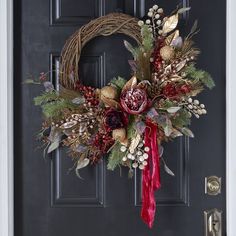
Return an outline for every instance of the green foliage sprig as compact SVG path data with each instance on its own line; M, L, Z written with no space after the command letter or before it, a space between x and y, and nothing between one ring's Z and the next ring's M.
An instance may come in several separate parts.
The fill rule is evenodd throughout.
M119 142L116 142L112 149L108 158L108 162L107 167L109 170L113 170L119 165L120 165L121 162L124 155L125 154L120 151L121 145Z
M54 91L46 92L45 92L39 96L38 96L34 98L34 102L36 106L41 106L43 114L47 119L55 117L57 118L62 116L65 109L69 110L68 109L72 110L76 108L76 105L74 104L69 100L62 98L59 96L57 91L53 90Z
M40 106L49 102L51 102L59 100L60 98L57 91L53 90L54 91L46 92L45 92L38 96L34 98L34 103L36 106Z
M197 81L198 82L200 82L210 89L212 89L215 85L214 81L209 73L203 70L197 69L196 68L194 65L195 64L189 64L191 65L187 66L185 70L186 76L189 79L193 79Z

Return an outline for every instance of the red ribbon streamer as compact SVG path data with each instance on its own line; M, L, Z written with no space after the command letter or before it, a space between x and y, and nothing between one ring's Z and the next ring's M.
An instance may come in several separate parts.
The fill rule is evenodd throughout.
M155 216L156 206L156 201L154 195L155 190L159 189L161 187L160 176L160 162L159 164L160 159L157 141L157 135L158 129L157 125L148 120L146 122L145 136L144 138L146 147L150 147L149 148L148 156L149 154L148 162L147 166L145 168L142 173L142 205L141 216L143 220L149 227L150 228L152 228Z

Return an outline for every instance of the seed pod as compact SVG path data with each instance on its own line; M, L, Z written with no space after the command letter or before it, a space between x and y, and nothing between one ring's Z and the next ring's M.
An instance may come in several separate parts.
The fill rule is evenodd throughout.
M114 140L119 140L121 142L125 141L126 137L126 130L123 128L119 128L121 129L116 129L112 131L112 136Z
M115 88L111 86L106 86L102 88L101 91L101 95L105 97L105 98L112 99L116 99L118 94L116 88Z
M127 147L129 143L128 138L123 139L125 140L120 141L122 145L126 146Z
M172 59L173 59L175 53L174 49L170 46L165 46L160 49L160 54L163 59L163 60L168 61Z

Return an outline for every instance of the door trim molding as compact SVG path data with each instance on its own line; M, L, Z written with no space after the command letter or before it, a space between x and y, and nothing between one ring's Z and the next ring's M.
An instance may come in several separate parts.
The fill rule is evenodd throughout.
M13 62L13 15L13 7L12 0L0 0L0 26L1 30L0 37L0 70L1 74L0 83L0 109L1 113L0 120L0 210L0 236L13 236L14 227L13 220L13 181L14 177L13 170Z
M0 39L0 69L1 73L0 94L0 109L1 113L0 120L0 205L0 236L13 236L14 232L13 189L14 180L13 163L13 79L13 0L0 0L0 26L1 30ZM234 144L236 131L236 112L234 103L236 100L236 89L235 70L236 66L235 62L236 48L236 29L234 25L236 21L236 0L227 0L227 35L226 58L226 130L227 134L226 137L227 141L226 148L226 160L227 164L226 175L227 201L227 236L234 236L235 231L234 228L234 215L236 211L236 190L235 186L236 174L236 149Z
M235 107L236 97L236 86L235 71L236 65L235 61L236 49L236 30L235 25L236 21L236 17L235 13L236 9L236 0L227 0L227 4L226 43L226 190L227 198L226 202L227 206L227 213L226 217L227 221L227 235L231 236L235 235L235 228L236 196L236 190L235 186L236 176L236 149L235 145L236 137L235 139L236 131L236 111Z

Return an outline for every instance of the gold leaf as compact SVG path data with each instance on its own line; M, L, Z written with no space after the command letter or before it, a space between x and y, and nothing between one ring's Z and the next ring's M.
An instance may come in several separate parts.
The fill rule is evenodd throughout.
M101 94L101 98L102 102L106 105L105 106L109 107L113 107L117 109L121 107L120 106L118 102L113 99L110 99L102 95Z
M137 136L133 139L132 139L129 149L131 153L135 153L134 152L138 145L141 139L141 137L138 133Z
M177 82L181 80L182 78L183 77L176 75L172 75L174 76L171 76L170 80L173 82Z
M186 64L186 60L184 60L182 61L176 65L176 71L178 72L183 69Z
M168 74L172 69L172 65L171 64L167 66L166 66L164 70L164 73Z
M166 34L170 32L175 29L178 23L178 14L177 14L170 16L165 22L163 26L163 34Z
M128 89L134 88L137 84L137 80L136 76L134 76L128 81L127 82L124 86L122 90L122 92Z
M165 44L167 45L171 45L172 42L178 37L179 37L179 30L175 30L173 33L168 36L165 40Z
M76 125L78 122L76 121L69 121L65 123L60 126L61 129L69 129Z

